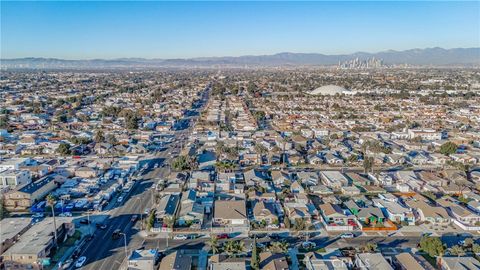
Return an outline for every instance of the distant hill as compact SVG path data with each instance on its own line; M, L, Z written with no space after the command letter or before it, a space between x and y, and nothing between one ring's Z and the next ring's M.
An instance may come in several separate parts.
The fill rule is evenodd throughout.
M384 64L389 65L440 66L480 66L480 48L462 48L446 49L435 47L437 48L415 49L400 51L391 50L376 53L356 52L358 53L339 55L328 55L316 53L291 53L287 52L270 55L247 56L231 57L209 57L182 59L154 59L132 58L124 58L108 60L103 59L81 60L69 60L50 58L29 58L1 59L1 68L27 68L38 69L61 68L143 68L166 67L216 67L223 66L227 67L258 66L302 66L306 65L315 66L330 66L337 65L339 62L351 60L357 58L361 60L372 58L382 59Z

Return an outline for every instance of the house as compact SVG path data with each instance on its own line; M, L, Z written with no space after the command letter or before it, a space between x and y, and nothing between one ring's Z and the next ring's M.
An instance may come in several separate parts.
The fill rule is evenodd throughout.
M25 170L5 170L7 171L0 172L0 188L8 187L10 188L14 188L18 186L27 184L31 182L31 175L29 171Z
M298 172L297 175L298 180L304 185L308 187L309 186L313 186L318 185L319 181L319 177L317 173L315 172Z
M289 175L285 172L276 170L271 172L271 178L275 186L280 186L284 185L285 182L289 182L291 180Z
M355 254L355 265L358 269L363 270L393 270L392 266L388 263L386 259L379 253L359 253Z
M178 195L169 194L167 195L162 197L158 206L157 206L155 214L156 214L156 219L162 221L166 218L172 218L176 215L179 205L180 196Z
M98 171L93 168L84 166L85 167L76 168L74 172L74 175L77 177L88 178L92 178L97 177L98 173Z
M132 252L128 259L127 265L127 270L154 270L155 268L155 264L156 260L158 257L158 251L155 249L140 249L132 251Z
M268 180L268 175L263 171L262 171L255 169L251 169L249 170L244 172L243 177L244 175L244 180L246 184L253 182L253 183L264 182L262 181Z
M439 269L444 270L476 270L480 269L480 261L479 261L472 256L466 257L458 257L460 256L451 257L439 256L437 259L437 263L439 267Z
M347 216L341 207L335 204L327 203L319 205L319 207L323 222L327 231L337 231L339 230L346 231L355 229L357 227L356 218L353 216Z
M22 264L36 264L41 259L46 259L51 255L50 252L54 244L54 229L57 233L57 239L64 239L66 235L72 236L74 232L74 224L67 218L61 218L57 217L55 223L53 222L53 218L46 218L34 225L19 237L16 243L9 248L7 253L2 256L6 266L9 270L8 264L12 262Z
M246 206L244 200L216 200L214 204L214 211L213 222L218 226L231 226L248 225L248 221L246 211Z
M426 261L422 260L421 261L417 259L417 257L407 252L403 252L394 256L394 263L397 267L400 270L409 270L413 269L418 270L434 270L434 268L426 263Z
M314 206L313 204L307 204L300 202L287 202L283 204L286 211L285 215L287 216L294 224L296 219L302 219L308 223L310 223L312 218L318 216L318 212Z
M303 261L307 270L348 270L349 268L347 264L342 260L338 258L325 258L321 255L315 252L307 252L304 257Z
M278 221L278 217L277 217L274 203L270 203L262 201L260 201L255 203L255 205L253 209L253 216L255 221L260 222L264 222L268 225L274 223Z
M183 199L180 207L180 211L177 218L177 223L181 226L192 224L197 224L201 225L203 221L204 213L204 208L201 204L194 202L187 201L187 202L183 201Z
M49 193L57 187L57 183L62 183L66 178L57 174L50 174L38 180L19 187L4 194L5 204L6 209L10 211L23 211L28 209L35 203L43 198Z
M198 155L197 159L198 163L198 167L200 170L213 168L213 167L216 163L216 156L214 152L208 151L206 151L199 155Z
M210 257L209 265L208 269L211 270L245 270L250 269L247 266L246 258L231 258L225 255L221 254L219 255L214 255Z
M465 225L476 225L480 224L480 216L476 213L467 208L464 207L456 203L451 201L444 198L437 200L437 203L441 206L447 209L448 213L453 217L459 222Z
M373 199L374 205L380 208L388 218L390 220L395 223L406 222L410 225L414 225L416 220L413 211L401 205L397 202L388 200L380 199Z
M290 191L295 194L301 193L305 193L305 190L299 182L300 181L293 181L290 186Z
M324 184L328 187L332 188L333 189L340 190L342 186L347 186L349 182L349 181L341 172L337 171L321 171L320 174L321 179Z
M32 159L28 158L10 158L12 159L7 159L0 161L0 171L11 170L18 170L21 168L19 167L31 165L32 161L33 163Z
M2 255L5 251L19 240L20 236L24 234L31 226L31 218L5 218L0 221L0 239L1 243L0 250L0 255Z
M425 202L423 198L419 197L415 197L405 201L408 207L412 208L416 214L418 220L424 222L426 221L434 225L447 225L451 223L451 219L447 212L445 208L437 206L433 206Z
M285 254L274 253L270 252L261 252L259 255L260 258L259 263L260 269L265 270L288 270L289 268L288 262L286 257Z
M342 186L341 188L341 192L345 195L353 196L354 195L359 195L361 192L361 190L355 186Z
M385 215L383 213L379 208L371 207L367 207L365 208L361 208L359 209L357 214L356 215L358 219L359 220L367 224L370 224L383 223L385 219Z
M192 256L186 254L185 255L183 250L177 250L165 256L162 260L160 264L159 270L191 270L192 268Z

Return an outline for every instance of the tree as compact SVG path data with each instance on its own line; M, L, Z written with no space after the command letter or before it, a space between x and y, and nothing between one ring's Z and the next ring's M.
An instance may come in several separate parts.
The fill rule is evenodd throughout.
M101 143L105 141L105 137L103 131L101 130L97 130L94 137L94 141L97 143Z
M362 251L365 252L374 252L376 251L378 246L377 245L376 243L369 242L367 243L363 246L361 248Z
M173 160L172 164L172 168L177 171L188 170L192 168L192 166L190 158L184 155L182 155Z
M67 155L71 154L70 145L67 143L61 143L58 148L57 151L59 153L63 155Z
M366 173L372 169L374 161L373 157L365 157L363 161L363 166L365 174Z
M285 228L289 229L291 226L291 225L290 221L288 217L285 217L284 222Z
M358 156L354 154L353 154L349 156L347 160L348 163L353 163L357 161L358 160Z
M259 262L260 262L258 253L258 249L257 244L256 237L254 237L253 245L252 249L251 262L251 268L255 270L259 270L260 268Z
M106 137L106 142L113 145L117 144L118 141L117 140L115 136L116 135L110 134L109 133Z
M441 238L428 236L423 236L420 242L420 248L425 252L431 257L440 256L444 254L445 248L443 244L440 239Z
M230 240L224 244L224 250L228 255L230 257L236 257L237 255L245 250L245 247L244 242Z
M458 245L453 245L455 246L452 246L449 250L450 255L457 256L464 256L466 253L463 247Z
M288 250L288 243L279 241L273 241L275 242L271 242L269 248L268 246L268 250L272 252L273 253L286 253Z
M474 242L475 241L471 238L466 238L464 241L464 246L470 248L473 246Z
M296 217L295 222L293 229L298 231L303 230L305 230L307 226L305 220L302 218L297 218Z
M480 253L480 245L475 243L476 244L473 244L471 249L473 253L478 254Z
M56 221L54 209L55 208L54 206L56 202L56 197L51 194L50 194L46 196L47 205L51 208L53 220L54 226L54 244L56 247L58 239L57 238L57 232L56 227L57 229L56 222Z
M213 255L214 255L219 252L218 240L217 236L213 235L208 241L208 245L209 245Z
M448 156L452 154L456 153L458 146L454 143L449 141L441 145L440 149L440 153L444 154L444 155Z
M147 222L146 227L148 232L149 230L150 232L151 228L153 228L155 221L155 213L152 211L149 216Z
M135 115L129 115L125 118L126 128L129 129L138 129L138 124L139 118Z
M3 115L1 116L0 117L0 128L5 129L9 127L9 120L7 115Z

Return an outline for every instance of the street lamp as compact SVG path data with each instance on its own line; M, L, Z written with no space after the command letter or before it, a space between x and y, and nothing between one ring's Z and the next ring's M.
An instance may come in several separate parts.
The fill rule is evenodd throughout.
M126 234L121 232L120 231L121 236L122 234L124 238L124 242L125 256L128 261L128 252L127 245Z

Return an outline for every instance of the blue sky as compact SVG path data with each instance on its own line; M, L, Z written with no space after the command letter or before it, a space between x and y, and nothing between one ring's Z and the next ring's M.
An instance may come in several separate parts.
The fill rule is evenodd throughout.
M228 56L270 54L281 52L313 52L329 54L339 54L360 51L374 52L391 49L399 50L440 46L446 48L480 46L480 5L479 1L465 2L299 2L81 2L1 2L1 58L30 57L50 57L76 59L134 57L157 58L178 58L212 56Z

